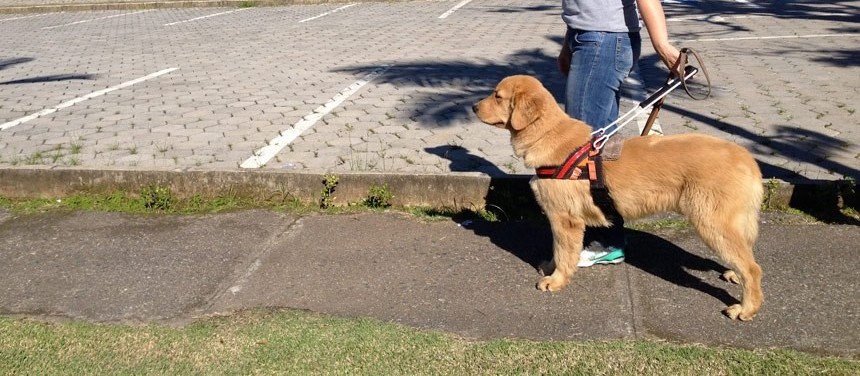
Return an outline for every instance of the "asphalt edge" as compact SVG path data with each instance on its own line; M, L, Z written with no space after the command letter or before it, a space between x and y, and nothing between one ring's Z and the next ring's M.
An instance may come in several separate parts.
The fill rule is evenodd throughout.
M386 186L386 190L392 194L391 204L397 206L416 206L460 210L479 210L493 208L505 215L539 210L528 183L532 175L510 175L495 177L475 172L454 172L446 174L347 172L322 173L269 170L185 170L162 171L125 169L98 169L21 166L0 168L0 196L17 199L36 198L61 198L80 193L101 193L124 192L137 195L143 187L152 186L169 188L172 195L181 198L199 197L212 198L227 196L266 200L276 197L291 197L308 203L320 201L327 177L336 177L337 183L330 197L332 205L344 205L362 202L369 194L370 188ZM840 210L846 208L860 209L860 197L855 181L815 181L800 183L792 183L774 179L764 180L766 208L793 208L818 216L834 214L839 217Z
M209 7L233 7L237 8L281 6L307 4L323 4L385 2L400 2L408 0L389 0L379 1L357 0L350 1L342 0L185 0L171 1L129 1L82 3L24 5L16 6L0 6L0 14L23 14L42 13L88 11L127 10Z

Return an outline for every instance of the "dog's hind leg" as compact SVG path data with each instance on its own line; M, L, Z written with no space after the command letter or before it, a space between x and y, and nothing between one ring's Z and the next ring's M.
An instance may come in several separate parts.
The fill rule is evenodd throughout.
M740 304L729 305L724 312L733 319L739 319L745 321L751 320L758 312L763 301L763 294L761 288L762 270L753 257L753 250L757 229L757 223L749 221L748 215L743 214L733 215L718 215L724 213L709 215L707 220L697 220L691 219L699 234L707 246L711 248L727 265L734 273L734 279L743 286L743 295Z
M727 281L734 284L739 284L741 283L739 278L736 273L732 270L726 270L722 275L723 278Z
M557 291L565 287L569 282L576 269L582 248L585 225L584 221L567 213L560 214L548 214L553 236L553 263L555 268L551 275L543 277L538 282L536 287L543 291Z
M741 304L735 304L726 308L725 312L730 318L745 321L752 320L758 312L763 301L763 294L761 288L761 280L762 272L760 267L755 261L752 256L751 249L742 252L738 257L731 260L726 260L736 272L741 284L743 288L743 295L741 300Z

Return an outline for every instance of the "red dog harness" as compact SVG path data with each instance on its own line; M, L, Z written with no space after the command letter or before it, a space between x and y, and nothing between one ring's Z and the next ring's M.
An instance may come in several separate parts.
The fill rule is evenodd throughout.
M621 217L615 206L610 193L604 183L602 161L599 148L594 147L594 138L572 152L561 166L548 166L536 168L536 177L542 179L583 180L588 179L590 183L590 189L592 200L601 210L608 219L614 222L616 217Z
M602 160L600 156L600 150L594 147L594 139L577 148L570 154L562 165L558 166L546 166L536 168L536 176L542 179L583 180L588 179L591 183L591 189L601 189L606 188L603 181Z

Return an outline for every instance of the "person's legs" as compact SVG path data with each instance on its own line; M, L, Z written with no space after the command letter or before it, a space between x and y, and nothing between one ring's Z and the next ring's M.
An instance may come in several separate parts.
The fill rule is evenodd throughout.
M632 68L634 57L628 33L619 33L571 31L570 41L572 54L570 70L567 79L565 110L569 115L585 122L593 127L602 127L617 119L618 113L619 91L623 80Z
M604 127L618 118L621 84L632 69L634 62L638 57L641 40L638 33L618 33L575 31L570 31L570 39L572 55L566 90L566 112L571 116L581 120L595 128ZM579 266L588 266L598 263L615 263L623 261L623 249L626 244L624 233L624 222L620 215L613 215L612 226L608 228L587 228L584 249Z

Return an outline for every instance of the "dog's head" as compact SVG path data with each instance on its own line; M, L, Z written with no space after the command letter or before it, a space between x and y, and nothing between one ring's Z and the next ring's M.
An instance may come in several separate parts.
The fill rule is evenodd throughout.
M590 139L591 128L586 124L567 115L558 104L550 92L534 77L521 75L505 77L496 87L492 94L474 105L472 109L482 122L501 128L509 130L515 155L523 157L526 165L531 167L555 165L563 163L570 152L571 147L584 144Z
M513 132L521 131L539 119L546 105L547 98L553 98L550 94L536 78L524 75L516 75L504 78L496 87L493 93L473 106L473 111L482 122L501 128L509 129Z

